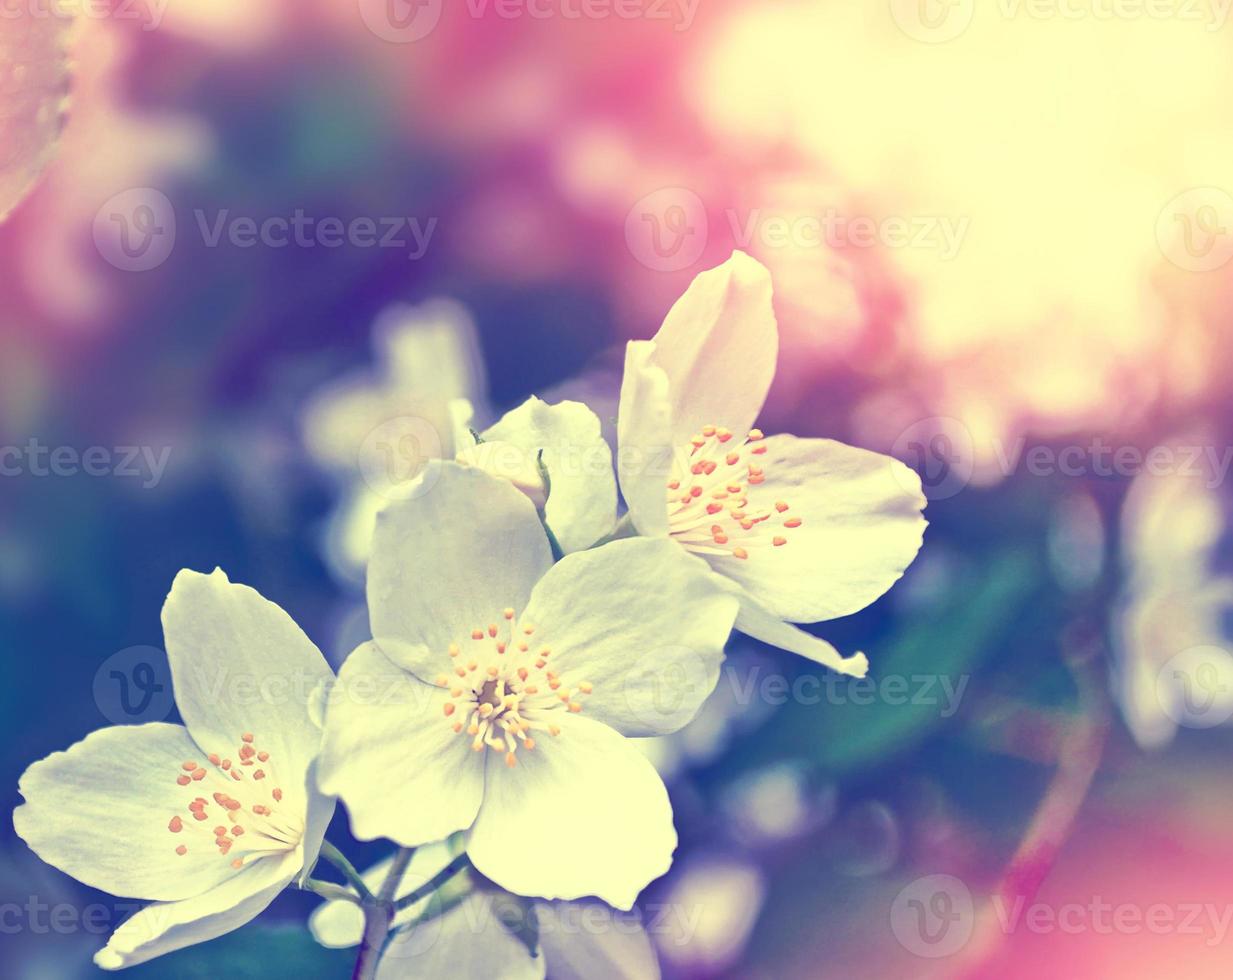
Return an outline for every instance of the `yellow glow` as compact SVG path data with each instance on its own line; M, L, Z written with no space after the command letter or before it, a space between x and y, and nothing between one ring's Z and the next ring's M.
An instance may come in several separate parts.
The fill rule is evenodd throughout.
M1072 16L1036 17L1010 0L919 7L900 1L863 4L806 2L755 6L734 16L716 38L693 76L694 97L710 126L739 152L789 143L846 190L845 211L875 218L937 216L969 222L960 249L948 262L937 248L903 247L885 250L905 286L911 341L927 364L959 367L962 373L939 381L952 408L993 395L1014 414L1073 420L1113 402L1141 401L1146 391L1127 386L1125 371L1160 359L1181 360L1173 370L1192 380L1196 359L1178 351L1152 279L1162 268L1185 278L1224 273L1189 269L1176 236L1205 204L1233 237L1233 199L1213 190L1168 209L1178 195L1193 187L1233 188L1233 25L1212 30L1219 7L1177 3L1173 19L1121 19L1098 16L1091 11L1136 8L1091 0L1058 0ZM923 43L897 24L892 7L902 21L920 10L972 12L967 28L947 43Z

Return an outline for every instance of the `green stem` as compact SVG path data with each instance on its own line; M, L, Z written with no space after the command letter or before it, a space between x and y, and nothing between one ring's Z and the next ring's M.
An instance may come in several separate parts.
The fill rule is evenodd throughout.
M409 864L415 852L415 848L403 848L398 851L393 860L391 868L382 885L378 897L378 901L388 903L393 901Z
M364 929L359 952L353 974L353 980L373 980L395 916L394 898L414 853L414 848L403 848L398 851L376 897L370 894L361 904L364 914Z
M433 896L423 913L413 920L395 927L391 933L395 935L402 934L441 917L464 902L472 892L468 889L447 899L442 899L439 892Z
M362 901L372 901L374 897L357 870L345 856L330 842L323 841L319 855L337 868L356 891Z
M362 904L364 915L364 930L356 963L353 972L353 980L374 980L378 967L382 950L387 939L394 915L393 907L387 902L383 903L373 899Z
M425 884L411 892L394 903L394 911L401 911L411 906L436 891L445 884L448 880L461 871L470 866L469 857L464 853L454 858L450 863Z
M342 900L357 904L361 901L353 891L335 883L309 878L304 881L301 887L314 893L328 900Z

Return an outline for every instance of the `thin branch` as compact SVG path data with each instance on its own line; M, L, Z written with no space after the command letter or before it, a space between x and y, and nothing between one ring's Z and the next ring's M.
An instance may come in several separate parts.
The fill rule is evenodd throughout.
M365 901L372 901L374 897L357 870L345 856L331 842L323 841L320 853L322 857L338 869L357 892L360 898Z
M454 858L451 862L424 885L398 900L394 905L395 911L401 911L411 906L436 891L455 875L470 866L469 857L464 853Z

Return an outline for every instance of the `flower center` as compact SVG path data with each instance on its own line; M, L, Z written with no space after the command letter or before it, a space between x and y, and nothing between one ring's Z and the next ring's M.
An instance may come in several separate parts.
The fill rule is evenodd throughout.
M257 747L253 733L245 733L241 737L236 760L211 753L204 763L193 760L183 762L176 780L179 786L187 788L194 785L203 795L193 797L182 812L174 813L168 824L168 830L180 839L174 850L183 857L191 847L214 847L224 858L234 853L230 863L237 869L259 857L294 850L302 835L301 821L280 808L284 793L277 785L270 753Z
M452 643L447 650L454 672L437 677L438 685L448 690L451 699L444 704L444 713L455 733L466 733L478 753L486 747L504 753L507 766L516 766L518 748L531 752L537 745L532 733L543 730L554 737L560 734L560 712L581 712L581 698L592 693L593 686L585 681L570 685L549 666L550 648L534 642L535 625L515 623L515 610L507 607L503 613L503 626L493 623L473 630L464 644Z
M750 505L749 488L764 483L765 473L760 459L767 451L763 433L757 429L751 430L747 438L738 442L730 431L707 424L691 441L686 452L676 455L667 489L670 535L689 550L698 554L748 559L752 551L766 546L781 547L788 543L786 532L801 526L801 518L789 515L790 505L784 500L775 501L772 506Z

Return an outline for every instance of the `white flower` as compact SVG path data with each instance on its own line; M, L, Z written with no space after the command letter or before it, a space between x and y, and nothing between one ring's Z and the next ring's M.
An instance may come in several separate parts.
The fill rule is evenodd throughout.
M483 441L460 450L456 460L509 480L529 497L542 512L565 555L589 547L613 530L616 514L616 487L611 451L602 434L600 421L591 409L579 402L565 401L552 406L533 396L480 435ZM547 472L548 486L542 473Z
M327 534L328 557L341 576L359 577L367 558L377 511L404 490L428 458L449 458L473 441L466 431L474 402L483 402L486 383L475 327L465 309L449 300L434 300L418 306L396 305L383 310L373 326L373 342L379 367L377 371L360 371L334 382L316 395L304 412L303 426L306 449L320 465L341 476L345 497L333 516ZM403 434L412 437L414 455L382 460L380 450L400 441Z
M401 910L393 920L394 937L388 946L377 975L380 980L488 975L543 980L547 972L556 980L657 980L659 972L654 949L636 913L617 914L599 902L529 902L540 955L533 958L527 944L509 929L520 921L498 894L479 889L441 915L412 926L429 907L430 897ZM308 924L318 942L333 949L358 946L363 934L363 914L356 905L341 899L324 902L313 913ZM394 897L400 898L426 882L449 862L453 852L444 842L417 849ZM362 876L370 889L378 888L388 872L393 859L387 859L365 872Z
M926 523L920 513L925 503L916 474L895 459L828 440L779 435L768 438L752 427L762 408L775 371L778 341L769 274L758 262L738 251L722 266L699 275L670 312L654 340L628 344L618 421L620 486L639 534L671 539L734 584L741 600L738 630L848 674L864 676L868 665L863 653L845 660L830 644L788 624L837 618L864 608L890 588L918 552Z
M1140 747L1151 749L1170 743L1180 722L1197 727L1209 727L1233 717L1233 654L1229 654L1224 618L1233 606L1233 577L1215 573L1213 561L1217 545L1228 528L1221 499L1201 478L1172 474L1161 476L1142 474L1133 481L1122 510L1122 535L1126 583L1113 627L1114 664L1113 689L1128 727Z
M106 728L28 768L19 786L26 802L13 813L16 832L44 860L90 886L120 896L153 901L118 928L94 961L106 970L129 966L236 929L258 915L288 883L311 870L335 804L317 791L311 771L322 735L306 708L313 691L333 677L321 654L284 611L249 588L231 583L220 570L208 576L184 570L176 578L162 614L175 695L184 726L161 723Z
M668 542L634 538L568 556L555 565L533 503L509 483L455 463L434 463L426 475L431 491L390 505L379 517L369 568L368 598L374 641L357 649L346 661L328 705L321 771L322 789L345 799L354 833L363 840L386 837L414 847L468 828L469 858L480 872L510 892L553 899L596 895L615 906L628 909L645 884L667 870L676 841L667 794L652 766L624 737L667 733L687 723L717 682L723 647L736 615L737 601L715 588L707 568Z

